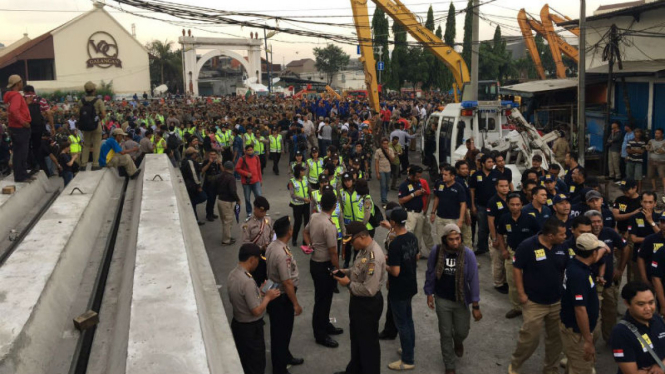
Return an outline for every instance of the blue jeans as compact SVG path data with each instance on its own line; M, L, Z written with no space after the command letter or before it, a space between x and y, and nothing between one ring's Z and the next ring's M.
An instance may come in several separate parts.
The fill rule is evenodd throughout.
M64 183L65 188L73 178L74 177L73 172L69 171L64 171L61 173Z
M387 199L388 192L391 173L392 172L380 172L381 197L381 202L384 204L388 202L388 197Z
M332 144L332 140L322 139L320 141L321 145L320 149L319 154L324 155L326 154L326 151L328 147Z
M252 203L250 199L250 196L253 191L255 198L262 195L261 184L262 183L258 182L253 184L242 184L245 201L245 204L247 215L252 215Z
M487 217L487 208L476 203L477 213L477 219L478 225L477 238L478 236L477 245L477 252L481 253L485 253L489 251L488 243L489 235L489 229Z
M414 365L415 331L412 315L412 296L407 299L402 300L391 298L389 298L390 308L391 306L395 324L398 330L399 334L402 351L402 360L405 364Z

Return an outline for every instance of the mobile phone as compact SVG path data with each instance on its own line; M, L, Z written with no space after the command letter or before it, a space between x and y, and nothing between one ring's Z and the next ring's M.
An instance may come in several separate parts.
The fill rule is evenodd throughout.
M273 281L269 280L267 280L265 284L263 286L261 290L264 294L265 293L269 290L272 289L275 284Z

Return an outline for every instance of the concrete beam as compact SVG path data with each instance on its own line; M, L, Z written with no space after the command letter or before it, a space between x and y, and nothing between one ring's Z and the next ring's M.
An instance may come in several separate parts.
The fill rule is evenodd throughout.
M174 374L184 372L202 374L242 373L241 367L221 302L198 228L195 223L191 206L178 171L172 168L166 155L147 154L144 163L143 185L136 250L136 254L126 367L126 374Z
M69 184L7 261L0 269L0 368L0 374L42 374L46 372L65 330L71 330L70 308L78 293L84 271L90 256L91 245L96 239L103 221L109 219L104 213L112 210L113 200L109 198L121 188L122 181L114 170L105 169L100 171L81 173ZM72 192L75 187L84 192Z
M14 181L13 174L8 176L0 181L0 190L7 186L15 186L16 191L12 194L0 194L0 241L7 237L10 231L15 228L40 201L40 197L44 196L48 191L49 182L44 172L41 171L35 174L36 179L31 182L21 182L17 183Z

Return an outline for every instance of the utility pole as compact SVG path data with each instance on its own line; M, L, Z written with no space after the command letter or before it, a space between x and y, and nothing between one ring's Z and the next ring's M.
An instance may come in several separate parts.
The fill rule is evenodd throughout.
M472 100L478 100L478 76L480 43L479 38L479 7L480 5L479 0L473 0L473 5L472 10L473 14L472 23L472 45L471 68L471 82Z
M377 49L376 52L379 57L379 63L383 62L382 61L383 47L382 45L379 45L375 47ZM382 70L379 70L378 73L378 83L381 84L382 82L381 78L382 74Z
M606 142L611 130L611 121L610 117L613 80L613 68L615 60L618 56L614 54L618 52L617 28L614 23L610 28L609 42L608 51L609 49L608 60L608 76L606 94L606 104L605 123L603 155L604 156L603 160L606 160L609 150ZM603 161L601 170L604 175L606 169L606 165Z
M585 0L580 0L580 10L579 27L580 31L579 40L579 51L578 70L579 74L578 83L578 93L577 140L577 147L579 155L578 163L583 166L585 165L585 83L585 60L586 38L586 5Z
M265 55L266 64L268 67L268 89L269 95L272 91L271 86L271 69L268 57L268 52L267 37L266 30L264 27L264 35ZM256 82L260 84L262 82Z

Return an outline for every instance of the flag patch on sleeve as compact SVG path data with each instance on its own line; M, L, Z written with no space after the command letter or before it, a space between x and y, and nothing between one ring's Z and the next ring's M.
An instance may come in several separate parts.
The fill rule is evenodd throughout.
M613 356L616 357L624 357L624 351L621 349L616 349L614 350L613 351Z
M583 295L579 294L581 295L575 295L575 300L578 301L582 301L583 299Z
M656 261L652 261L652 267L656 268L658 267L658 263Z

